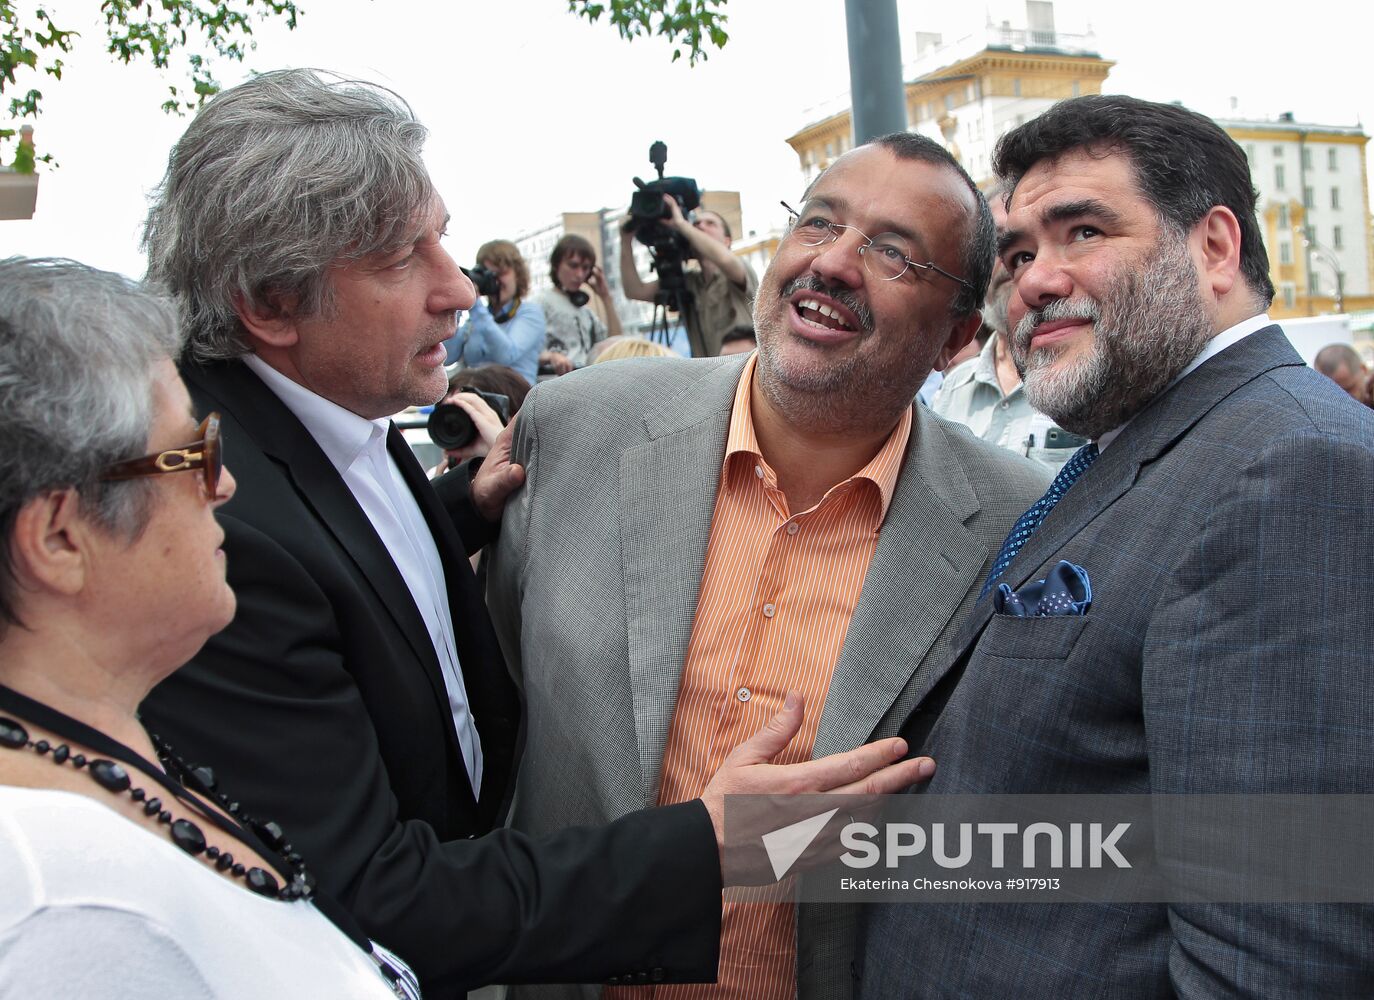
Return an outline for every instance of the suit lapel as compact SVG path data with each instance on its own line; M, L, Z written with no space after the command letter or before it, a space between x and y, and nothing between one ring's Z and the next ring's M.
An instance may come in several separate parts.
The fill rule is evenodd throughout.
M432 691L449 720L452 714L429 632L400 573L363 510L331 462L289 408L242 362L227 362L201 368L187 366L184 377L211 397L223 399L227 410L267 456L282 466L297 492L354 563L422 665ZM232 468L234 457L232 434L225 442L226 464ZM450 720L448 727L450 739L456 741Z
M621 504L620 517L627 624L630 689L647 806L657 802L663 755L694 621L735 390L745 358L738 363L717 364L675 399L645 416L648 442L625 451L620 462Z
M931 648L964 601L987 556L983 546L964 524L979 508L977 497L958 463L951 458L945 446L943 431L922 407L917 407L908 451L832 678L814 749L814 757L851 749L867 740L890 710L899 721L933 683L920 668Z
M1001 580L1016 589L1033 579L1057 551L1134 485L1142 467L1155 460L1209 412L1240 387L1274 368L1303 363L1277 325L1261 329L1216 355L1165 392L1132 419L1078 482L1069 490L1019 552ZM993 613L991 595L980 602L959 636L960 651L974 641Z

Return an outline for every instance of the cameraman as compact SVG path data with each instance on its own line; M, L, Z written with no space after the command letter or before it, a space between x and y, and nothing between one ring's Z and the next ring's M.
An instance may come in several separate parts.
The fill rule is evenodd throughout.
M732 236L723 218L715 212L698 208L694 221L687 221L674 197L663 195L667 216L663 221L685 239L701 268L685 271L686 289L692 293L692 300L682 312L694 357L718 356L724 335L740 325L752 326L752 306L758 280L750 265L730 252ZM658 281L644 282L638 273L633 254L633 223L628 221L621 229L620 271L623 289L628 298L652 303L659 289Z
M497 280L492 287L478 287L487 300L477 299L449 349L448 360L472 367L485 363L503 364L513 368L532 385L537 381L538 359L545 343L545 319L543 309L538 303L522 301L529 288L529 269L514 243L506 240L493 240L479 247L477 258L479 266L493 273Z
M551 254L550 273L554 287L543 292L537 300L544 310L546 325L545 351L539 356L539 363L560 375L587 364L591 347L610 336L621 336L622 330L603 272L596 266L595 253L589 241L577 234L566 234L556 244ZM588 305L589 295L580 290L585 282L600 299L607 317L605 324Z

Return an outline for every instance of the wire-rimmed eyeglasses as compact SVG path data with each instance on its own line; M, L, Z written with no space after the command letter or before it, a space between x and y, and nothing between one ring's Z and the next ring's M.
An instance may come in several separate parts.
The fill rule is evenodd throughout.
M972 291L972 286L968 281L944 270L932 262L921 263L911 259L909 243L896 233L883 233L872 239L856 227L833 222L819 215L808 215L804 220L801 214L783 200L782 204L789 214L788 236L794 237L805 246L818 247L835 241L847 230L853 230L865 241L856 248L868 272L881 280L890 281L900 278L909 268L936 273Z
M107 467L99 478L105 481L130 479L150 475L196 470L201 470L202 483L207 499L214 500L218 495L218 485L223 465L220 444L220 414L211 412L197 429L198 440L180 447L141 457L117 462Z

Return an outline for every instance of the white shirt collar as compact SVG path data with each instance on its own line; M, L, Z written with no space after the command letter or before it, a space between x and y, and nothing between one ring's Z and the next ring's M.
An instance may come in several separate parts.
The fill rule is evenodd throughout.
M1207 341L1201 350L1189 364L1161 391L1167 391L1213 357L1254 333L1272 324L1266 312L1240 322L1222 331ZM1099 452L1105 450L1125 428L1129 421L1103 434L1097 441Z
M384 440L389 428L389 418L369 420L313 392L276 370L256 355L250 354L243 357L244 362L301 422L341 474L348 470L371 441Z

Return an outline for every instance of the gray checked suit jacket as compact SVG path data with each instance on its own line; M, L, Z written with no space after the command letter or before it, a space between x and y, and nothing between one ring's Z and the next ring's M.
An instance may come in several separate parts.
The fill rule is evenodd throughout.
M926 794L1374 793L1374 597L1368 556L1374 544L1374 415L1303 364L1277 327L1268 327L1218 353L1137 415L1052 511L1009 567L1004 582L1019 588L1064 558L1088 571L1094 603L1083 617L1019 618L996 614L982 601L966 625L945 683L963 674L935 723L920 710L904 730L940 762ZM905 997L945 998L1374 997L1374 906L1299 905L931 903L861 909L861 996L880 1000ZM1154 844L1160 858L1173 854L1167 840Z
M514 826L533 833L602 822L657 802L661 763L693 623L734 396L745 357L699 360L647 359L597 365L540 385L528 396L517 421L513 458L526 466L527 484L508 506L488 590L492 613L509 662L523 686L527 709L527 739L517 787ZM873 737L891 735L929 688L935 665L948 658L955 632L972 605L993 553L1017 516L1042 493L1049 476L1040 466L991 446L918 406L907 455L833 678L816 740L815 756L848 750ZM852 988L853 915L840 908L806 907L799 917L799 981L803 996L849 996ZM588 905L614 905L613 886L605 899Z

